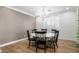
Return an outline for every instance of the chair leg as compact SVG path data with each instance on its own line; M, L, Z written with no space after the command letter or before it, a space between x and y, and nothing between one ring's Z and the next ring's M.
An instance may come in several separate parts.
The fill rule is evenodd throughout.
M28 48L30 48L30 42L29 40L29 44Z
M56 46L58 49L58 44L56 42Z
M53 42L54 51L56 51L55 44Z
M44 50L44 53L46 53L46 47Z
M36 44L36 54L37 52L37 48L38 48Z
M37 52L37 47L36 49L36 54Z
M44 46L44 53L46 53L46 43Z

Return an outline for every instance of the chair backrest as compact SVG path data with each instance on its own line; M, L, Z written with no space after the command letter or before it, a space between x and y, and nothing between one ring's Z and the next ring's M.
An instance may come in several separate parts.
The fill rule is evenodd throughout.
M47 29L41 29L41 31L43 31L47 32Z
M27 32L28 40L30 40L30 34L28 29Z
M47 31L47 29L40 29L43 30Z
M54 29L50 30L55 34L54 37L54 41L57 42L58 41L59 31L59 30Z
M34 32L38 29L33 29L32 32Z
M56 32L56 29L52 29L51 31Z
M53 29L50 31L56 35L56 29Z
M36 37L41 38L45 38L46 36L46 31L36 31L35 33Z
M60 31L56 30L55 37L55 42L59 41L58 40L59 32Z

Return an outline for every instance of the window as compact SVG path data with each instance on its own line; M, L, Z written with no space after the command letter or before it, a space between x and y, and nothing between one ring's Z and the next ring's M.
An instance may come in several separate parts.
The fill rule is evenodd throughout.
M51 16L49 17L45 17L47 18L43 19L40 17L39 16L36 20L36 25L37 29L41 29L44 28L49 30L47 31L49 31L54 28L57 29L59 29L59 17L57 16Z

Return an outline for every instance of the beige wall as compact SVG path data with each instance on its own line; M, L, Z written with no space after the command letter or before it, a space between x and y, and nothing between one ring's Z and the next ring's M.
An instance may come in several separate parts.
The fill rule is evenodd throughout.
M27 34L26 33L27 29L31 29L30 30L36 27L35 24L35 18L32 17L18 12L14 11L4 7L0 7L0 44L2 44L12 41L17 40L25 37L23 36Z

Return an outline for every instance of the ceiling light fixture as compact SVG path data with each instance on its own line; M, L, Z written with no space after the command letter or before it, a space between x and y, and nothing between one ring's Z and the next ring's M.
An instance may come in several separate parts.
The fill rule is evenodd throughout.
M44 21L46 15L45 12L45 6L42 6L42 11L41 16Z
M44 17L45 15L45 6L42 6L42 11Z
M71 8L67 7L66 10L69 10Z

